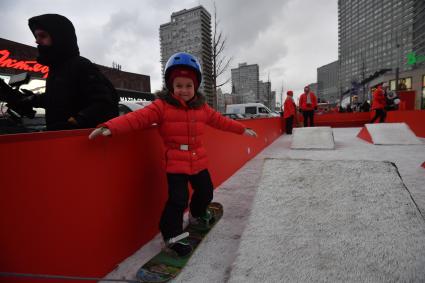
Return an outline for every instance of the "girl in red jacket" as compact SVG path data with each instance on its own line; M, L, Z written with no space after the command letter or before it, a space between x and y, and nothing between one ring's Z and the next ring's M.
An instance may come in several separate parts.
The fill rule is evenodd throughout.
M288 92L287 90L287 96L284 103L283 111L285 122L286 122L285 127L285 132L290 135L292 134L294 118L296 114L296 105L293 99L293 91L289 90Z
M253 130L247 128L242 124L223 116L208 106L203 95L197 91L202 79L201 67L197 59L188 53L176 53L170 57L165 67L164 80L167 88L159 94L159 98L144 108L113 119L101 125L90 134L89 138L92 139L99 135L118 135L130 131L141 130L150 126L155 122L158 126L159 132L164 142L168 191L168 198L160 220L160 229L167 249L182 257L191 253L193 249L185 239L181 239L183 231L183 215L189 201L188 183L190 182L194 191L189 207L191 224L206 227L214 222L214 215L207 208L213 198L213 186L210 175L207 169L207 158L206 151L202 144L201 138L204 132L205 124L222 130L250 136L257 136Z

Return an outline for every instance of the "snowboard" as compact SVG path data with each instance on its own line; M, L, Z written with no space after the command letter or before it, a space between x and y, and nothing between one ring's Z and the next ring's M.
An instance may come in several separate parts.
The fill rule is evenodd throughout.
M208 229L204 229L202 230L189 224L184 231L189 233L189 235L186 239L193 247L192 253L185 257L179 257L167 251L163 250L142 266L137 272L136 277L139 282L166 282L176 277L184 267L198 246L213 227L220 219L223 214L223 207L220 203L214 202L209 205L209 209L213 211L215 220Z

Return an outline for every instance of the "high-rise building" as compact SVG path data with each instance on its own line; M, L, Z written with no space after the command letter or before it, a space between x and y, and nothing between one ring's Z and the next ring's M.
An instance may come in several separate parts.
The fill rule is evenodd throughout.
M415 7L424 0L379 1L359 0L338 0L339 44L340 82L340 91L342 92L350 88L353 82L359 82L371 74L383 69L391 69L390 72L394 72L398 67L400 72L409 70L413 67L406 64L406 55L413 50L414 36L413 35ZM417 25L417 29L423 28L423 16L422 18L422 27Z
M160 26L160 38L161 58L162 72L168 59L173 53L182 52L187 52L197 57L201 63L203 80L201 84L200 89L205 95L209 105L215 108L217 103L213 90L212 65L212 48L211 25L211 17L208 11L202 5L197 7L172 13L170 22Z
M233 94L238 96L242 96L243 100L241 103L258 102L259 98L259 68L258 64L247 65L247 63L240 63L238 68L231 69L232 93Z
M318 83L317 97L322 101L326 101L330 103L336 103L340 99L339 90L339 61L336 61L320 67L317 70L317 85Z
M217 106L216 110L220 112L225 113L225 105L226 107L225 99L225 95L220 88L218 88L216 93L217 97Z
M258 102L262 103L269 108L272 108L272 99L271 82L267 82L259 81L259 97Z
M280 110L278 106L277 108L276 101L276 91L271 91L270 104L270 109L274 111L278 111Z
M416 54L421 55L425 55L425 1L420 1L416 0L414 4L414 8L413 31L413 50ZM419 63L419 65L424 66L425 66L425 61Z
M421 0L416 0L414 6L413 34L413 52L424 59L425 57L425 1ZM416 85L420 85L421 91L420 105L419 109L425 109L425 73L421 77L421 84L413 84ZM415 64L415 68L420 68L425 69L425 60L424 60Z

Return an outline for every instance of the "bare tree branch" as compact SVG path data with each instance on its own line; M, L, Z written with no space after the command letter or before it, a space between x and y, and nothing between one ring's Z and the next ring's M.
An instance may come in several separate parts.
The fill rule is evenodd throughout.
M227 39L223 34L218 28L219 22L217 19L217 13L216 2L213 0L214 13L213 36L213 79L213 87L214 97L217 97L217 89L223 86L229 82L231 78L227 78L223 83L218 83L218 77L222 75L229 67L233 57L227 58L223 53L226 47Z
M230 79L229 77L226 81L218 85L217 84L217 88L218 88L226 84L230 81Z
M232 56L231 58L227 59L227 60L223 67L219 69L218 73L217 71L217 76L219 76L225 72L228 68L233 58Z

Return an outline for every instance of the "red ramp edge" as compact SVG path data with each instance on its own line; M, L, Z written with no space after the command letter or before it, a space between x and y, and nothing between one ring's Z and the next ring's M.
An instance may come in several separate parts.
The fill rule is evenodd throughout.
M365 125L360 131L357 136L358 137L368 142L373 144L373 141L370 134L367 129Z
M421 167L425 168L425 162L423 162L421 166Z

